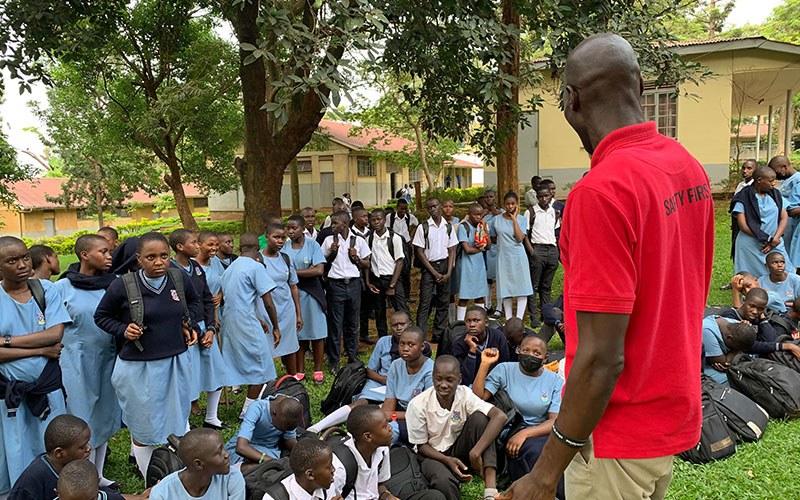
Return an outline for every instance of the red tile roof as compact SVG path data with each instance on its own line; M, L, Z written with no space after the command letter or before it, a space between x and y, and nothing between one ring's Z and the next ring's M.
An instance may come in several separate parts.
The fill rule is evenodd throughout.
M355 126L351 124L327 120L322 120L319 125L321 132L326 133L336 140L346 144L356 149L362 149L373 148L379 151L395 151L412 150L416 147L413 142L404 138L389 134L379 129L364 129L355 135L350 135L351 131ZM374 144L369 144L374 140Z
M740 128L738 136L742 138L756 138L756 124L746 124L740 126ZM760 134L762 137L768 135L768 125L763 123L760 126ZM773 136L777 137L779 124L774 122L773 123ZM795 129L792 134L800 134L800 129ZM737 136L736 132L732 132L731 135L732 138Z
M452 165L452 166L457 167L472 168L476 168L483 167L483 165L479 163L474 162L464 159L460 158L456 158Z
M48 201L45 195L54 196L58 196L62 193L61 184L67 180L66 178L35 178L30 180L21 181L11 184L10 191L16 194L17 198L16 205L24 209L44 209L60 208L64 205ZM152 203L156 199L143 191L137 191L128 201L144 203ZM201 194L193 184L184 184L185 195L190 198L204 197L206 195Z
M674 46L679 47L701 45L747 40L755 39L762 40L768 40L764 37L760 36L754 36L752 37L741 37L719 38L700 39L690 40L682 40L665 43L668 46Z

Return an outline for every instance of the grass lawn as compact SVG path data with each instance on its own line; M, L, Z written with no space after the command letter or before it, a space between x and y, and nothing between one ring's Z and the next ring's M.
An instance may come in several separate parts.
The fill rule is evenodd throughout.
M772 420L761 442L741 445L736 455L724 461L698 466L676 459L674 478L668 496L671 500L800 499L796 478L800 470L800 421L783 422ZM730 233L726 202L717 202L716 223L716 249L709 304L731 304L730 291L719 291L720 286L729 282L733 269L730 253ZM121 430L110 441L111 454L105 465L105 476L124 484L123 492L132 493L144 490L143 481L134 474L134 469L128 462L130 439L127 430ZM219 417L233 428L222 433L225 441L234 435L239 422L238 417L244 398L243 394L229 395L235 402L230 406L220 405ZM318 406L330 389L332 378L326 373L326 384L319 388L311 383L307 385L312 405L312 418L317 422L322 416ZM477 479L462 487L462 498L473 500L482 498L483 484ZM559 269L554 282L554 296L561 292L564 274ZM60 256L63 271L69 263L76 261L74 256ZM203 416L191 416L191 424L202 426ZM550 345L552 349L563 348L556 335ZM307 361L305 373L311 374L314 368ZM369 356L366 352L361 358L366 362Z

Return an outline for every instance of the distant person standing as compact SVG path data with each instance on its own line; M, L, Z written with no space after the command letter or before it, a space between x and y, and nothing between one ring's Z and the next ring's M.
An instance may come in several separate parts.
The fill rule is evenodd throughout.
M553 499L560 475L565 471L565 497L572 499L664 499L672 477L673 455L698 444L702 414L700 390L702 312L709 289L713 259L714 211L708 178L701 164L676 141L658 134L655 123L645 121L639 101L644 86L636 55L629 43L615 34L599 34L582 41L568 57L564 77L564 115L592 156L590 173L576 183L569 194L560 244L565 272L564 298L566 329L566 383L559 414L553 422L551 434L531 472L514 483L498 500ZM681 293L674 293L676 276L682 280Z
M538 203L536 193L537 189L542 182L542 178L540 176L536 175L531 178L531 188L525 194L525 205L529 210Z
M777 155L770 160L767 166L775 171L776 178L782 182L778 188L784 201L783 206L787 211L788 217L787 224L783 237L790 259L792 257L790 249L792 245L794 233L800 219L800 174L791 165L789 158L784 155Z

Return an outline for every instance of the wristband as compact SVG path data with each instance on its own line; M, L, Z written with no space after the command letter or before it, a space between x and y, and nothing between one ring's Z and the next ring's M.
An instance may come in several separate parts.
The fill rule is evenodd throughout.
M393 411L391 420L393 421L397 421L397 412L395 411Z
M571 448L579 449L586 445L589 440L579 440L571 438L562 433L558 428L557 424L554 420L552 427L552 434L561 442L567 446Z
M392 495L388 490L386 490L380 494L378 498L378 500L383 500L388 497Z
M265 457L266 453L262 453L260 458L258 462L259 464L263 462Z
M4 340L3 346L8 348L11 344L11 335L7 335L9 334L5 335Z

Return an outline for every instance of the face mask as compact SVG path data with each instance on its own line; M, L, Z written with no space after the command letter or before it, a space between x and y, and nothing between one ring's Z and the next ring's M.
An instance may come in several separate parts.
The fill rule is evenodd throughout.
M519 362L522 369L526 372L531 374L536 372L542 367L544 360L543 358L539 358L532 355L526 354L519 354Z

